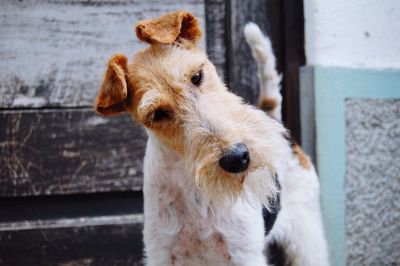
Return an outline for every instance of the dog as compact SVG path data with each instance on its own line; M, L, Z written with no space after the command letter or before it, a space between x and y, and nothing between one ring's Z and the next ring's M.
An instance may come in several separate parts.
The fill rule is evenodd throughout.
M290 265L329 265L320 211L318 178L310 161L297 144L291 143L287 131L281 123L281 110L280 78L275 69L275 60L270 43L255 24L246 25L245 35L258 65L261 90L259 105L264 111L244 103L242 99L230 92L221 80L214 66L197 44L201 36L201 30L197 19L190 12L176 11L157 18L141 21L135 26L138 39L149 44L147 48L136 53L130 63L124 55L115 55L109 61L95 103L95 111L106 116L127 112L147 130L148 138L144 160L144 227L145 265ZM263 207L267 223L263 220Z

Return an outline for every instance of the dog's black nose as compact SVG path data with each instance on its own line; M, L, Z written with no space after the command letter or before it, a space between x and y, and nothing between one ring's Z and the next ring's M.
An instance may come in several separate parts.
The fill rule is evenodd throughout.
M244 143L240 143L235 145L230 149L220 158L219 163L221 167L222 168L226 171L232 173L238 173L243 171L247 169L249 165L250 161L250 158L249 153L247 148Z

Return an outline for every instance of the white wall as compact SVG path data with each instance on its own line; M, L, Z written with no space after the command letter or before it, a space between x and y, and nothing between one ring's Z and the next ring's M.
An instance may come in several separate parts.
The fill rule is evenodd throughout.
M400 68L400 0L305 0L304 5L305 13L306 51L307 63L310 65L339 66L357 68Z

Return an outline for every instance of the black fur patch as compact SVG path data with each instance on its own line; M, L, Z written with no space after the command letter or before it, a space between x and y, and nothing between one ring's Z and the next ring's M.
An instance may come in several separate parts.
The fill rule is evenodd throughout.
M271 211L268 211L264 206L262 212L264 220L265 235L267 235L269 233L273 226L276 220L278 214L280 210L280 192L279 192L276 199L271 205ZM275 180L278 190L280 190L280 184L276 175Z
M287 257L284 248L278 243L274 241L275 242L270 243L267 248L267 257L269 265L278 266L290 266L290 262L287 259Z

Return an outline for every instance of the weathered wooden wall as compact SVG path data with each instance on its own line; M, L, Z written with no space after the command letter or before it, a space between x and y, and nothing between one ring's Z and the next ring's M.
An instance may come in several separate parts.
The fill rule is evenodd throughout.
M204 27L204 0L165 0L142 1L138 0L114 0L110 1L94 0L68 0L64 1L46 0L2 0L0 12L0 94L0 108L59 106L66 107L91 106L105 67L108 58L117 53L124 53L130 58L134 52L146 46L137 40L134 31L134 26L138 20L155 16L178 9L188 10L197 15Z
M0 112L0 125L6 125L0 128L0 197L63 194L114 191L136 191L141 190L142 180L142 159L147 137L145 132L139 125L134 123L128 115L109 118L100 117L90 109L82 109L20 110L11 110Z

